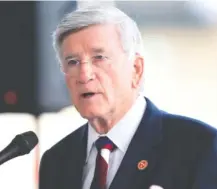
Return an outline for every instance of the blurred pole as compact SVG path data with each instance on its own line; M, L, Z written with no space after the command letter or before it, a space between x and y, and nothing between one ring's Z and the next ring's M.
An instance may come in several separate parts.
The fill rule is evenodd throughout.
M0 112L20 112L31 113L35 114L37 110L35 98L35 88L36 84L35 73L36 72L35 55L36 50L35 48L36 44L35 33L35 2L18 2L2 1L0 4L0 21L1 25L0 34L0 50L1 54L0 59Z
M38 90L37 97L37 101L39 105L39 109L40 113L50 111L56 111L70 104L71 104L65 84L64 77L59 68L59 64L58 64L54 50L52 46L52 33L55 29L57 25L62 18L64 14L76 8L76 1L37 1L36 4L37 34L37 42L38 40L37 49L37 54L38 76L37 74L38 79L37 92Z

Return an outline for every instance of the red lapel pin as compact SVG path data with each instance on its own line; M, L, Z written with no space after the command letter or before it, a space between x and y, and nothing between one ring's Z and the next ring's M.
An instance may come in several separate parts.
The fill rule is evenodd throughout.
M139 161L137 166L139 170L143 170L146 169L147 165L148 167L148 161L144 160L140 160L142 161Z

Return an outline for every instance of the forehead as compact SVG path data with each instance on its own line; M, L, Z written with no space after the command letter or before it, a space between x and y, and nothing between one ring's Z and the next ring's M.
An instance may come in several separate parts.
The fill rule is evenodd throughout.
M61 49L63 54L63 55L67 54L71 52L77 53L90 51L94 49L103 49L106 51L118 51L118 50L122 51L122 48L119 33L117 27L117 26L109 24L105 25L98 25L90 26L79 31L74 33L72 33L65 37L62 43Z

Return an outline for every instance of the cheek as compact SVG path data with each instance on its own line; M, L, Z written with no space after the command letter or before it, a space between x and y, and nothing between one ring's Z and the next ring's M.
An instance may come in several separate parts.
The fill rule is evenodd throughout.
M101 86L100 86L105 94L110 94L110 93L114 86L112 78L112 75L107 72L103 71L99 72L97 73L99 73L98 76L97 80L98 80Z
M122 65L116 69L114 76L115 79L114 79L116 87L119 88L120 88L120 93L123 92L123 93L126 92L126 88L127 88L131 87L132 79L132 75L131 71L132 72L130 67L126 65L126 62L122 67Z
M109 101L110 101L114 98L115 92L115 88L117 87L116 80L117 77L116 74L111 67L107 67L103 69L97 71L97 80L99 81L100 87L101 88L103 93L104 93L105 98Z

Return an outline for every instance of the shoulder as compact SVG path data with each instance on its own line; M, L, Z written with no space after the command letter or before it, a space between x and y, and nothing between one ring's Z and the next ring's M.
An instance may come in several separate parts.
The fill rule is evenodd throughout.
M85 132L87 131L87 124L85 124L83 125L71 133L69 134L58 142L52 146L52 147L45 151L44 155L48 156L48 154L53 157L56 157L61 155L62 154L66 154L64 153L70 149L68 148L74 149L72 148L76 148L77 144L82 140L83 136L85 136Z
M176 134L182 134L194 136L215 137L217 134L217 130L212 126L206 123L196 119L184 116L172 114L162 111L162 121L163 129L173 133Z
M162 132L164 137L163 137L166 143L171 146L180 150L180 152L183 148L185 151L189 151L189 153L196 151L203 151L212 146L213 146L217 139L217 130L212 126L199 120L184 116L171 114L162 111Z
M176 141L177 140L183 140L185 139L186 141L191 140L196 140L199 138L202 142L203 138L205 140L209 140L216 137L217 133L217 129L212 126L206 123L196 119L185 116L172 114L162 110L158 108L147 98L146 97L147 104L146 113L153 119L158 119L158 124L160 124L164 138L172 139Z

